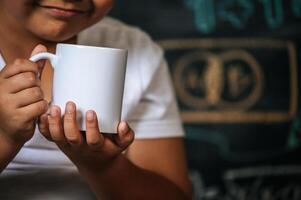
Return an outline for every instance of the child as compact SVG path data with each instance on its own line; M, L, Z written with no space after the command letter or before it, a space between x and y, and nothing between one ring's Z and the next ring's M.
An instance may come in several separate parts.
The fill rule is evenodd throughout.
M113 0L1 0L0 5L0 64L1 70L0 77L0 199L95 199L164 199L182 199L191 198L191 187L188 180L183 143L183 133L167 69L162 50L150 40L148 36L136 28L130 27L116 20L104 17L113 5ZM48 62L34 63L28 60L30 56L43 51L55 52L55 47L58 42L122 48L128 49L129 53L123 104L122 122L118 125L118 134L112 137L101 133L101 127L97 127L97 117L93 111L87 111L86 116L87 132L82 134L77 128L75 112L77 106L72 102L67 103L64 118L60 117L61 109L57 106L48 107L48 103L51 98L51 88L52 72ZM40 66L44 66L41 81L38 76ZM45 114L48 109L50 114Z

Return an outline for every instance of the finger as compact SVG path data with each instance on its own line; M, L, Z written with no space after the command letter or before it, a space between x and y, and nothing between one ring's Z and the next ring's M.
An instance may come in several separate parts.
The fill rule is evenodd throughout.
M41 44L39 44L35 46L31 53L31 56L35 55L42 52L47 52L47 47Z
M43 45L42 44L38 44L33 50L31 54L31 56L35 55L42 52L47 52L47 48ZM41 61L36 62L39 67L39 78L41 73L42 75L42 71L44 67L46 61L44 60L39 60Z
M50 109L50 115L48 115L48 124L50 136L53 141L59 145L63 145L67 144L63 131L61 116L61 112L59 107L57 106L52 106Z
M118 133L115 139L116 142L119 147L124 150L125 149L133 142L134 138L134 133L132 129L130 128L126 122L121 122L118 126Z
M35 103L44 99L44 95L42 89L39 87L33 87L21 91L15 94L14 95L17 107L22 107Z
M64 117L64 132L68 143L72 146L78 148L83 145L83 138L78 128L76 117L76 105L72 102L67 102Z
M104 141L103 135L100 133L98 123L97 117L95 112L91 110L86 112L86 141L89 147L94 150L98 150L101 149L102 145L103 145Z
M32 72L24 72L8 78L6 83L10 93L16 93L27 88L30 88L36 86L41 86L41 82L39 78Z
M13 63L5 66L1 72L2 77L7 79L8 78L12 76L16 75L20 73L27 72L33 72L33 73L38 75L39 71L39 68L37 64L26 59L16 59Z
M46 113L42 115L39 118L38 122L38 126L39 130L43 136L47 139L51 141L53 141L53 140L50 134L48 120L48 114Z
M26 115L27 121L30 121L38 117L46 112L48 108L48 102L46 100L42 100L35 103L22 107L18 109L18 112L22 113L24 116L24 112Z
M118 129L118 134L104 134L106 139L105 138L102 150L105 153L109 155L115 155L119 154L123 151L131 144L134 139L134 133L125 122L123 122L119 124Z

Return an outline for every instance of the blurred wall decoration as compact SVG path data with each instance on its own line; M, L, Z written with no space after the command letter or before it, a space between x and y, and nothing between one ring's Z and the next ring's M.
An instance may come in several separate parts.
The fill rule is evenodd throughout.
M187 134L186 145L191 176L194 183L196 199L301 199L301 153L300 146L301 122L299 103L301 52L301 0L140 0L119 0L111 13L112 16L147 31L164 49L169 65Z

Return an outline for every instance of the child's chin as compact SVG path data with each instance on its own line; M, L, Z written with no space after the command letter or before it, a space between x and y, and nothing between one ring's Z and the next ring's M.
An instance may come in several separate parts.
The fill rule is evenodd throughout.
M29 22L25 24L26 29L30 32L35 36L43 40L51 41L56 42L61 42L69 39L76 35L79 31L80 32L79 28L81 28L79 26L75 26L74 23L69 23L56 20L48 20L44 19L46 20L40 20L38 23L37 20L33 20L27 21Z
M54 32L49 31L45 32L41 32L35 33L36 36L43 40L49 41L52 42L62 42L70 39L76 35L77 35L77 32L73 33L75 32L70 33L69 31L68 33L64 32L58 33Z
M69 40L76 35L72 35L70 36L58 36L60 37L56 36L45 36L41 38L44 40L46 40L52 42L58 42L56 43L61 42L63 42Z

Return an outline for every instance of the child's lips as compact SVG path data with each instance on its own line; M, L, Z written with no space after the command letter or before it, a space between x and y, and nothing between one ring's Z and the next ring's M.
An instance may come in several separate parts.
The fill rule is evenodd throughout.
M57 7L51 6L47 6L39 5L39 7L46 9L48 13L55 17L60 18L70 18L75 17L79 15L86 14L87 12L88 11L84 11L73 9L68 9Z

